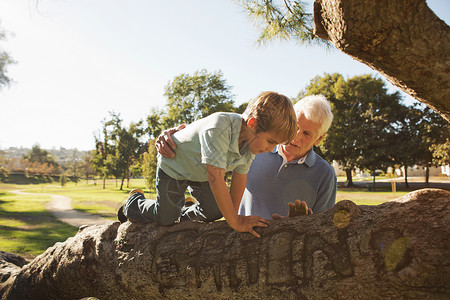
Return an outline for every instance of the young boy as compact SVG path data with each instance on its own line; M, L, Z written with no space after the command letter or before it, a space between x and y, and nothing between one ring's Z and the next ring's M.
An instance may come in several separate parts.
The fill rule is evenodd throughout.
M167 159L158 154L158 165L156 181L157 200L145 199L142 190L133 190L125 204L119 209L118 216L121 222L128 220L142 222L156 221L162 225L170 225L182 219L213 221L223 216L229 225L238 232L248 232L259 238L253 227L267 227L267 220L257 216L238 216L238 209L246 184L248 170L255 155L259 153L270 151L278 144L288 143L294 139L297 131L297 122L293 105L289 98L274 92L264 92L251 101L243 115L232 113L218 112L194 122L182 130L173 134L172 138L177 146L175 159ZM188 187L192 188L198 203L191 206L185 206L185 192ZM230 190L228 190L224 177L227 171L233 171Z

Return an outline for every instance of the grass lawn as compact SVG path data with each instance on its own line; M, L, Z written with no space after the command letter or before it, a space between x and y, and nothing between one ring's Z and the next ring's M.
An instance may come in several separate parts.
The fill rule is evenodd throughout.
M42 184L31 186L26 186L26 192L37 193L60 194L72 198L72 205L74 209L92 214L96 214L108 219L115 220L117 211L120 205L127 197L130 190L134 188L140 188L145 191L146 197L154 199L156 196L153 191L151 192L147 189L145 189L145 183L143 179L132 179L128 188L124 185L122 192L119 188L121 183L114 180L107 181L104 190L102 181L97 180L95 185L93 181L89 181L89 183L82 181L77 184L71 182L62 187L56 183L50 184Z
M390 200L398 198L407 194L409 192L403 191L399 191L395 193L388 191L370 192L358 190L352 190L349 189L345 190L339 190L336 197L336 201L346 200L350 200L354 202L358 205L378 205Z
M72 226L66 224L58 220L49 212L45 208L45 203L50 200L50 196L43 196L17 195L8 192L2 184L0 184L0 250L20 255L27 259L31 259L45 251L48 247L53 246L56 242L60 242L77 233L78 229ZM18 188L9 184L9 188L16 189Z

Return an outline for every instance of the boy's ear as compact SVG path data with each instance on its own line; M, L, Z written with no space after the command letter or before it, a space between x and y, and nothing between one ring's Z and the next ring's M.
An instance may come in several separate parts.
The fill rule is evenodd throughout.
M257 124L257 122L256 118L252 117L250 117L247 121L247 126L253 129L256 128Z

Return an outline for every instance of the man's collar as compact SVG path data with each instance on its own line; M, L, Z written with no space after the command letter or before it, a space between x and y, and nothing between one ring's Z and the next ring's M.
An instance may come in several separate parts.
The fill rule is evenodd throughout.
M316 160L316 155L312 147L307 153L306 155L296 160L291 161L291 163L303 164L304 163L309 167L313 166ZM274 153L278 153L283 159L283 164L287 163L287 161L286 157L283 152L283 151L280 150L281 145L277 145L273 151L271 152Z

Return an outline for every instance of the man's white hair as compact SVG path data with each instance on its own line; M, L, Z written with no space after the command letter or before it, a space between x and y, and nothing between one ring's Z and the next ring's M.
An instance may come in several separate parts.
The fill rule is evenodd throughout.
M305 117L305 118L316 123L321 124L320 135L326 133L331 125L333 119L333 115L331 111L331 107L329 102L324 95L313 95L307 96L298 101L294 106L295 111L298 118L302 113Z

